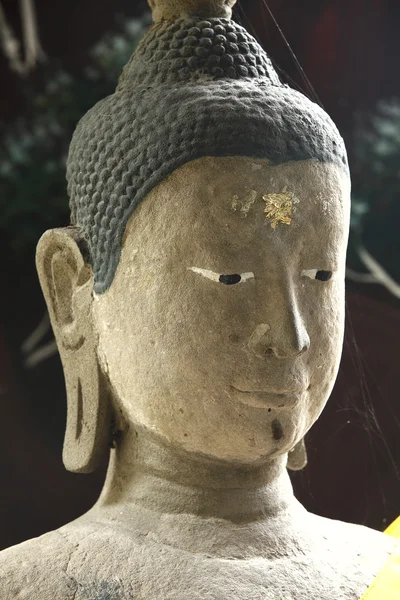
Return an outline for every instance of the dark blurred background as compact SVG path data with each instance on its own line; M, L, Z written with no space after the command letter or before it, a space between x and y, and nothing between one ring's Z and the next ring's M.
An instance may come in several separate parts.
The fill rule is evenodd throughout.
M326 410L307 438L309 465L304 471L293 475L296 494L308 509L329 517L366 524L381 530L400 514L400 373L399 360L400 314L400 201L400 83L398 78L400 11L399 0L269 0L268 6L280 27L280 32L263 0L240 0L234 18L248 28L270 54L283 79L321 103L336 122L347 143L353 178L352 226L348 257L347 329L340 375ZM36 242L45 229L69 224L65 179L65 161L70 137L78 119L99 99L112 92L121 68L151 23L146 3L134 0L87 0L83 2L35 0L39 38L47 60L28 73L18 73L15 64L0 51L0 254L1 269L0 318L0 395L2 424L0 440L0 549L53 529L85 512L97 500L107 465L92 475L73 475L64 469L61 458L66 412L64 381L33 263ZM4 47L5 20L17 39L23 38L22 17L18 0L0 0L0 36Z

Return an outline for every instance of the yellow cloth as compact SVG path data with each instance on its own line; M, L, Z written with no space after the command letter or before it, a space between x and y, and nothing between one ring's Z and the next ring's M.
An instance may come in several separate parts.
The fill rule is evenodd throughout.
M385 533L393 537L399 539L395 549L383 568L360 600L400 600L400 517L386 529Z

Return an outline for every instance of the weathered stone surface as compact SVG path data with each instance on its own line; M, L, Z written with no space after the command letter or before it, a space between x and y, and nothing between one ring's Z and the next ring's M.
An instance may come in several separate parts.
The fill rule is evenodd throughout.
M275 600L280 597L301 600L319 599L336 600L359 598L383 565L392 549L394 541L370 529L303 514L302 534L306 536L300 549L293 542L289 558L286 548L272 560L267 546L268 538L273 539L272 532L264 531L266 550L255 557L238 557L228 549L219 547L220 557L210 543L208 552L193 552L190 537L201 529L201 534L216 528L211 519L203 525L187 516L180 520L186 535L185 545L179 547L173 516L163 518L154 533L154 516L139 508L131 523L132 529L118 521L118 508L106 521L76 522L58 530L2 552L0 556L0 581L3 600L142 600L146 599L169 600L244 600ZM234 527L225 522L218 533L227 536ZM237 539L241 534L238 527L233 534ZM150 521L152 532L146 529Z
M221 0L217 2L214 0L186 0L183 2L180 0L148 0L152 9L154 22L173 19L179 16L183 16L188 17L193 15L211 17L221 17L230 18L232 14L232 8L235 4L237 0Z

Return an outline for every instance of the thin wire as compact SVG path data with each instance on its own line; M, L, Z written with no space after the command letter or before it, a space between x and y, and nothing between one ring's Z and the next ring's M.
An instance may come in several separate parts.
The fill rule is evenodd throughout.
M250 29L253 36L260 45L261 45L261 41L257 34L257 33L250 19L248 18L246 13L243 8L239 2L237 6L238 12L241 13L242 17L245 20L246 24L246 28Z
M376 469L379 492L382 502L383 509L388 515L388 507L378 465L373 438L373 434L380 439L385 450L385 457L389 462L395 473L397 480L400 480L399 471L394 457L377 418L368 385L366 375L366 368L368 366L363 356L360 348L356 340L352 321L346 300L346 311L351 340L354 352L350 351L351 359L360 379L360 387L364 405L364 412L355 409L357 413L364 418L364 426L361 424L362 429L367 433L370 453Z
M292 48L268 5L266 0L262 0L263 3L273 21L279 32L294 61L305 83L308 87L315 101L323 108L323 105L310 81L305 72Z
M239 2L237 6L237 15L240 21L244 23L246 29L250 30L253 36L262 47L262 43L251 21L248 17L245 11ZM297 82L269 55L269 58L275 70L279 72L292 87L296 89L305 94L307 94L306 90Z
M275 69L281 74L285 77L286 81L287 82L294 88L301 92L305 95L307 94L307 91L302 87L300 83L296 82L270 55L269 57Z

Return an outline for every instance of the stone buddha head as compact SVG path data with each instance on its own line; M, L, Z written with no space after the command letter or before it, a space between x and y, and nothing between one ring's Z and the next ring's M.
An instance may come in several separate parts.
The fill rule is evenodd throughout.
M115 94L99 102L79 123L72 141L67 165L72 227L45 232L38 245L37 266L64 368L68 400L68 420L63 456L67 469L81 473L94 470L112 442L117 448L128 429L148 431L172 448L200 459L239 465L255 465L288 454L288 466L295 469L306 464L302 439L323 410L336 378L343 342L345 257L349 224L350 182L344 143L328 115L315 103L281 83L267 55L245 29L229 19L234 0L150 0L155 23L125 68Z

